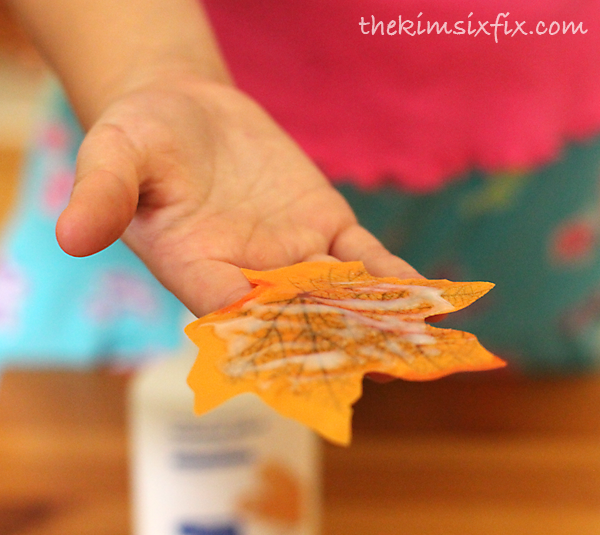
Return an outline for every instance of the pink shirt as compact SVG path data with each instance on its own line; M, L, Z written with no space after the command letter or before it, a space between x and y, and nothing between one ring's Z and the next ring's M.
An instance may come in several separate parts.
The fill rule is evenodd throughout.
M600 131L600 0L260 0L205 0L223 50L239 86L257 99L315 160L332 180L348 180L369 187L391 181L412 191L429 191L473 168L494 171L527 168L551 161L567 141L583 139ZM456 34L427 32L427 23L437 22ZM563 23L573 21L580 31L562 33ZM467 34L481 29L478 21L487 22L477 36ZM425 33L412 35L420 22ZM498 18L497 42L492 25Z

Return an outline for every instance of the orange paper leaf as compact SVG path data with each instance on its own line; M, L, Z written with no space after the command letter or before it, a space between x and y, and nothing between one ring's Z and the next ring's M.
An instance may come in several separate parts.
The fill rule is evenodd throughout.
M188 381L195 394L195 409L200 415L239 393L253 392L282 414L302 422L333 442L346 444L350 442L352 406L362 394L362 380L365 374L375 372L411 380L430 380L455 372L491 369L503 366L503 362L483 348L472 334L453 330L435 328L425 322L425 318L462 309L489 291L494 284L483 282L452 282L445 280L379 278L369 275L361 262L309 262L267 272L243 270L244 274L255 287L246 297L234 304L189 324L185 331L200 350Z

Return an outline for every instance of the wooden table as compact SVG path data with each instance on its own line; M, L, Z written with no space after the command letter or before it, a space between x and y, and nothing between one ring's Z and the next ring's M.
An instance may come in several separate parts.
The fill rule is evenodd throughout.
M325 446L325 511L323 535L600 535L600 377L528 382L492 373L459 376L430 383L367 384L365 395L356 408L354 443L349 449ZM130 535L125 408L127 377L106 372L12 372L7 373L0 384L0 535Z

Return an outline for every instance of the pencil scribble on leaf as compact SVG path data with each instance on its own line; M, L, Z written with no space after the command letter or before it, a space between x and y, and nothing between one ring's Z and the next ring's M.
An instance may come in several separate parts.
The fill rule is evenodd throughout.
M428 317L455 311L467 306L491 289L492 284L481 282L462 283L443 280L377 278L368 274L361 262L311 262L266 272L243 270L247 278L255 287L245 298L228 307L198 320L187 327L186 332L201 350L188 380L195 393L195 412L204 413L237 394L252 391L278 411L311 427L333 442L347 444L350 439L352 404L361 396L363 375L375 372L411 380L431 380L454 372L493 369L505 364L483 348L472 334L433 327L424 321Z

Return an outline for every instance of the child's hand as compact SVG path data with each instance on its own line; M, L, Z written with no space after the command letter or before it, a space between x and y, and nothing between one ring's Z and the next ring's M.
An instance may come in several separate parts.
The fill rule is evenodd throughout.
M76 182L70 203L57 222L57 237L62 248L74 256L85 256L101 250L123 235L124 241L140 256L157 278L197 315L203 315L232 302L251 289L238 267L260 270L280 267L327 254L341 260L362 260L373 275L419 276L408 264L388 253L374 237L357 224L351 209L304 154L255 103L235 89L191 76L150 82L111 103L89 131L78 157Z
M81 122L89 132L80 150L76 182L70 203L59 220L56 231L60 245L69 253L80 256L97 252L122 236L161 282L198 316L231 302L250 289L239 268L270 269L328 254L343 260L362 260L374 275L415 276L414 269L391 255L357 223L350 209L311 162L257 105L230 85L231 79L200 0L50 0L7 0L60 79Z

